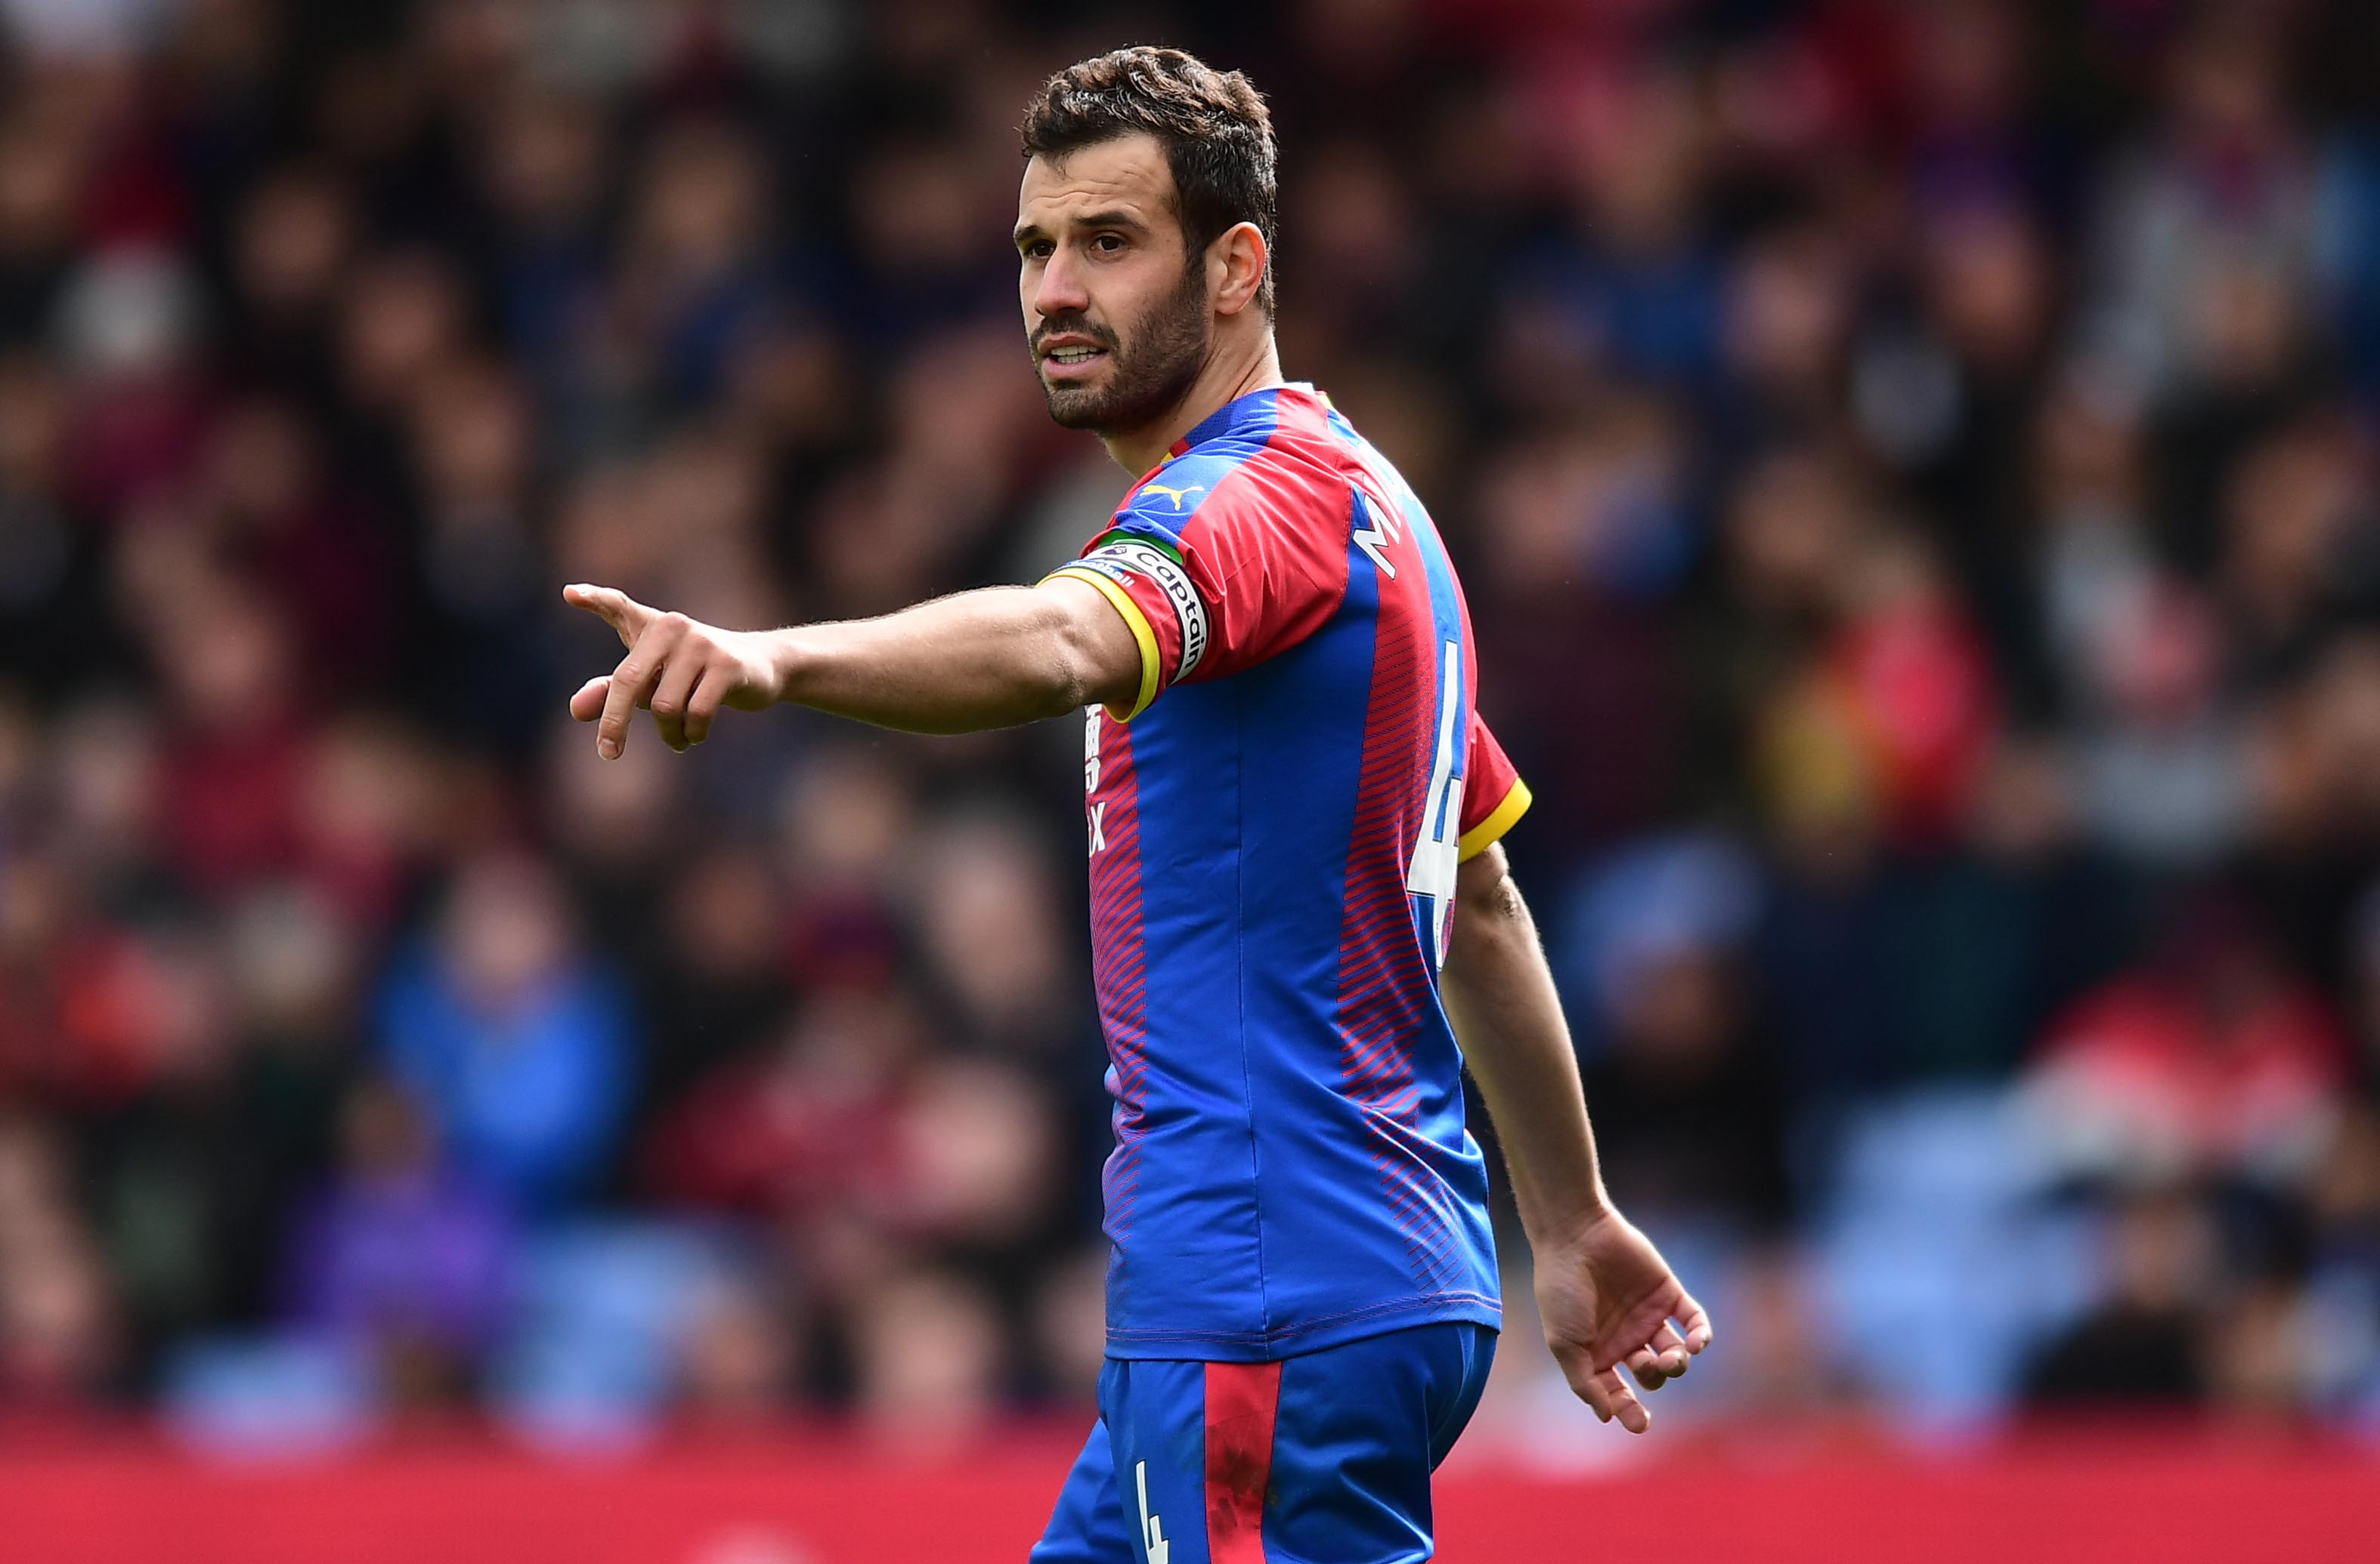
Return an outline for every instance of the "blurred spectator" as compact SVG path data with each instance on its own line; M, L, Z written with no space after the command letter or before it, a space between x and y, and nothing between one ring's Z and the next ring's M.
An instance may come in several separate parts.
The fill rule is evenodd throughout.
M998 1397L1001 1340L994 1311L981 1291L949 1275L924 1272L892 1277L873 1291L856 1314L859 1411L871 1429L894 1441L929 1447L955 1441L980 1430Z
M688 1313L679 1352L679 1404L682 1412L698 1422L711 1425L766 1424L781 1416L788 1406L802 1366L796 1352L797 1335L782 1302L756 1279L731 1273L715 1277Z
M924 1043L915 1013L886 997L855 993L813 999L771 1051L724 1065L679 1099L647 1147L650 1174L662 1192L680 1199L804 1213L821 1204L849 1202L886 1177L899 1085Z
M378 1018L390 1066L420 1097L460 1169L527 1211L583 1196L603 1174L633 1081L632 1037L625 1000L613 980L589 968L576 951L558 888L543 867L522 857L497 857L466 865L447 895L436 927L399 956L380 994Z
M2286 971L2270 942L2219 903L2191 908L2152 962L2088 995L2052 1026L2032 1072L2032 1087L2070 1170L2082 1176L2232 1177L2287 1182L2304 1178L2332 1129L2346 1073L2347 1048L2336 1021L2315 995Z
M2183 1189L2141 1192L2118 1207L2110 1218L2108 1297L2099 1309L2047 1346L2027 1373L2027 1393L2039 1403L2149 1405L2188 1403L2206 1394L2207 1366L2202 1359L2203 1302L2216 1272L2216 1234L2207 1212Z
M2302 294L2313 259L2313 176L2300 129L2288 119L2282 67L2287 44L2274 18L2252 10L2212 7L2179 40L2165 62L2166 111L2137 144L2116 160L2102 210L2103 329L2108 345L2153 396L2243 383L2267 369L2274 311Z
M1723 843L1693 840L1649 843L1625 854L1587 883L1582 913L1571 921L1593 941L1583 964L1588 982L1572 986L1582 1015L1598 1015L1603 1027L1586 1079L1616 1199L1637 1220L1669 1235L1688 1228L1717 1229L1736 1239L1781 1225L1791 1206L1785 1162L1786 1103L1772 1070L1774 1049L1760 1036L1743 957L1760 894L1750 866Z
M921 843L921 876L915 912L924 944L961 1037L975 1044L1038 1061L1076 1038L1075 1020L1059 1008L1063 986L1080 964L1069 961L1067 932L1060 924L1060 897L1050 871L1052 855L1021 830L993 818L952 823Z
M70 1174L59 1139L35 1121L14 1117L0 1121L0 1400L15 1405L68 1409L108 1390L118 1348L106 1277L71 1203Z
M2246 822L2249 781L2240 734L2222 707L2219 626L2207 605L2186 586L2168 577L2148 576L2107 601L2087 630L2092 717L2079 758L2083 805L2098 837L2111 847L2155 866L2204 866L2219 859L2234 846Z
M435 1134L418 1102L397 1084L383 1080L365 1083L344 1104L339 1173L299 1220L287 1263L295 1322L329 1337L373 1364L385 1404L412 1408L453 1403L474 1389L480 1360L503 1323L512 1239L503 1214L491 1200L440 1169Z

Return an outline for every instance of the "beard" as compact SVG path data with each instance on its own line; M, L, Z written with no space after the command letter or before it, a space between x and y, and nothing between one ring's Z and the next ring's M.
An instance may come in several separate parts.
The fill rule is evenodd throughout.
M1095 338L1109 355L1111 373L1103 385L1054 384L1042 378L1049 413L1059 426L1106 434L1146 427L1174 408L1187 393L1208 356L1210 333L1201 271L1186 268L1179 285L1151 309L1128 343L1079 314L1045 318L1033 339L1075 332ZM1034 359L1038 378L1041 362L1037 349Z

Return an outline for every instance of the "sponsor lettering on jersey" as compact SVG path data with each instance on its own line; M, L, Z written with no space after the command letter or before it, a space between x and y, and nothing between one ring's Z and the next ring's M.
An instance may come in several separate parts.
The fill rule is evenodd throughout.
M1085 737L1085 777L1089 854L1094 855L1105 849L1104 819L1107 801L1090 802L1088 795L1096 793L1101 775L1100 741L1103 718L1102 709L1095 704L1087 709Z

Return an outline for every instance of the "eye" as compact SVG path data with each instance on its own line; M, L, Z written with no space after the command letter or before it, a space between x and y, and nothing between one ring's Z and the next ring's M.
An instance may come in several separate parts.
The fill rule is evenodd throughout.
M1121 236L1111 233L1105 233L1095 236L1092 243L1101 253L1111 254L1120 252L1124 247L1124 241Z
M1022 254L1028 260L1046 259L1050 251L1050 241L1044 239L1038 239L1027 242L1023 248Z

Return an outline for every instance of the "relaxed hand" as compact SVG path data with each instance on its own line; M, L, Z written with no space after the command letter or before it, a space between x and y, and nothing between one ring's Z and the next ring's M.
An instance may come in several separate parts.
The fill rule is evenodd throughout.
M1648 1393L1686 1372L1690 1360L1713 1340L1707 1313L1685 1291L1648 1238L1615 1212L1609 1212L1561 1243L1540 1246L1536 1255L1536 1290L1547 1340L1573 1389L1607 1423L1616 1418L1633 1434L1649 1426L1650 1413L1617 1371L1623 1363Z

